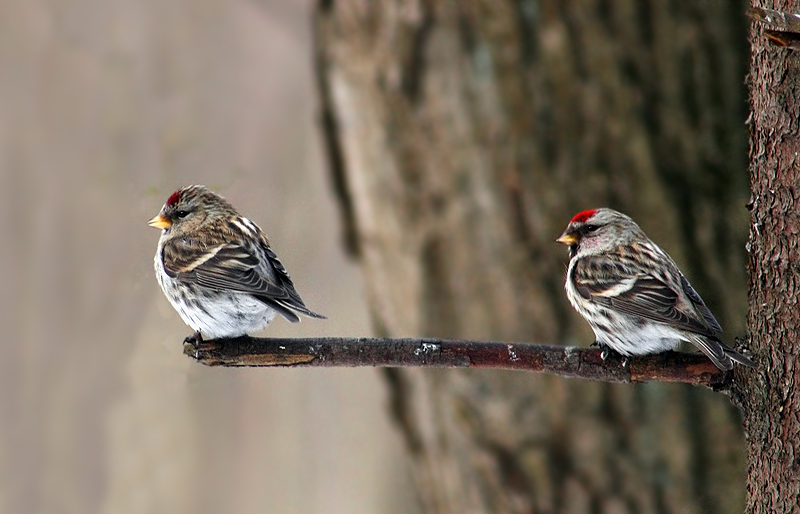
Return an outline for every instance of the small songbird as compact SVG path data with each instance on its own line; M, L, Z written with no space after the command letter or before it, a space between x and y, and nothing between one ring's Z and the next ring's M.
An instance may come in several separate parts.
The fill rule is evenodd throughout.
M162 229L154 262L157 279L165 295L187 325L195 330L195 335L186 339L200 344L205 339L238 337L265 328L278 313L291 322L299 322L298 312L317 319L324 317L308 309L296 291L287 272L270 247L269 239L256 224L241 215L224 198L201 185L190 185L177 190L169 197L159 213L148 222L149 226Z
M626 356L658 353L673 349L683 340L694 344L722 370L731 370L734 361L747 366L756 366L750 359L725 345L719 338L722 329L699 295L683 275L673 260L647 236L630 217L608 208L599 208L581 212L574 216L557 241L569 246L570 258L565 287L570 303L594 330L597 345Z

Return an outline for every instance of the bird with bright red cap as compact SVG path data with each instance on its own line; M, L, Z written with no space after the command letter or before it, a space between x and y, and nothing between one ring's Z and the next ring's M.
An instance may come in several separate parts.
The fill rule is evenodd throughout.
M204 186L193 185L181 188L170 195L158 214L149 221L149 226L162 230L154 261L157 279L166 297L184 320L196 333L186 340L198 345L205 339L237 337L265 328L278 313L292 323L300 321L298 313L315 318L325 318L306 308L286 270L272 249L265 233L254 223L242 215L224 198Z
M690 342L702 351L720 370L731 370L733 362L752 367L756 366L749 358L732 349L719 339L722 329L713 315L670 256L651 240L629 216L608 208L599 208L581 212L574 216L557 241L568 246L570 257L565 287L570 303L590 325L596 337L595 344L604 349L604 357L609 349L625 356L652 354L674 349L683 341Z

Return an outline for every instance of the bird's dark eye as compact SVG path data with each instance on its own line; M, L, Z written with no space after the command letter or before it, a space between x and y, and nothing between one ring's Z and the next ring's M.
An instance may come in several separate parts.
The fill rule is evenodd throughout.
M189 215L189 211L184 210L180 210L176 212L176 216L177 218L182 219Z
M587 224L586 229L588 232L594 232L599 229L599 226L595 225L588 225Z

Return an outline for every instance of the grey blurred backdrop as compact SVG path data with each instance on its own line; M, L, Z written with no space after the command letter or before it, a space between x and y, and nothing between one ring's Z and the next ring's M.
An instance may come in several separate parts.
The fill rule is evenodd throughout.
M172 191L182 185L201 182L217 190L266 230L307 305L331 319L291 325L280 319L266 332L279 336L371 335L357 268L343 256L338 217L320 153L310 47L310 1L122 0L1 0L0 5L0 180L3 354L0 363L0 511L9 513L294 512L305 513L414 512L415 506L400 442L388 420L384 386L375 370L228 370L203 368L182 355L182 339L190 332L160 293L151 267L159 233L145 225Z

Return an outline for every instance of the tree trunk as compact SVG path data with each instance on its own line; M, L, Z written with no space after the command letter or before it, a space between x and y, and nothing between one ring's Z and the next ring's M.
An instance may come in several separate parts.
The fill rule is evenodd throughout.
M744 75L747 55L744 6L738 2L542 1L405 1L327 0L319 3L316 22L318 68L326 142L346 225L348 245L363 266L376 331L382 336L421 336L589 344L592 334L569 306L562 290L567 253L553 241L577 210L607 205L628 213L674 257L731 335L744 332L745 306L746 147ZM744 503L744 460L740 415L723 396L698 388L664 385L618 386L500 372L388 371L394 413L408 444L424 509L427 513L540 512L737 512Z
M750 345L759 356L759 373L750 373L741 389L746 432L749 442L748 513L800 512L800 399L795 384L800 384L800 313L800 175L798 170L800 103L800 69L798 53L768 45L756 23L752 36L752 55L750 81L752 115L751 161L750 166L752 195L750 200L751 218L749 243L750 293L748 321ZM788 12L800 12L800 2L776 6ZM765 2L755 1L760 7L773 7Z

